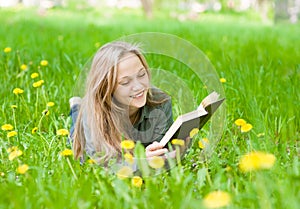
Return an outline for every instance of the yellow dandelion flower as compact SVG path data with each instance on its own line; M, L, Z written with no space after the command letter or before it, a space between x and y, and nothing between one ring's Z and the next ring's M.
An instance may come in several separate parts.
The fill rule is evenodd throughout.
M41 66L47 66L48 65L48 61L46 60L42 60L40 63Z
M27 164L22 164L24 165L20 165L17 169L17 171L16 169L17 173L22 174L24 174L28 171L29 167Z
M124 149L125 149L129 150L134 148L135 146L135 144L133 140L125 139L127 140L123 140L121 143L121 147Z
M243 119L237 119L236 121L235 119L235 123L237 126L241 126L246 124L246 121Z
M134 163L134 159L133 155L129 153L125 153L124 156L125 161L130 164L133 164Z
M8 47L4 48L3 52L4 50L4 53L8 53L12 51L12 48L11 47Z
M36 73L32 73L31 76L32 79L36 78L40 75L39 74L35 72Z
M222 191L213 191L206 195L203 200L203 205L207 208L220 208L229 205L231 201L231 197L229 193Z
M17 132L15 131L11 131L7 133L7 137L9 138L17 135Z
M5 176L5 173L4 172L0 172L0 176L3 177Z
M24 153L22 151L17 149L18 150L15 150L9 153L9 160L11 161L18 157L22 155Z
M11 105L12 110L13 109L16 109L17 107L17 105Z
M47 110L43 110L42 113L43 115L48 116L50 113L50 111L46 109Z
M133 175L133 171L132 168L131 168L127 166L123 166L121 169L120 168L116 174L119 179L124 179L129 177Z
M276 157L272 154L271 154L258 151L256 152L251 152L245 155L243 155L239 161L239 169L243 172L248 172L256 170L267 169L268 169L272 168L276 160Z
M48 102L47 105L49 107L51 107L55 105L55 103L53 102Z
M220 78L220 82L222 83L226 83L226 79L224 78Z
M25 91L20 88L15 88L13 91L13 93L16 95L21 94Z
M202 138L202 140L199 140L198 143L199 148L204 149L209 143L209 142L208 138Z
M7 149L8 154L9 153L13 152L14 151L18 150L18 147L17 146L13 146Z
M28 69L27 65L26 64L22 64L20 67L21 70L24 71Z
M35 134L37 132L38 128L39 127L34 127L31 131L32 134Z
M61 129L57 130L56 134L59 136L68 136L69 135L69 131L66 129Z
M33 87L36 88L41 86L44 82L44 80L40 80L38 81L33 83Z
M64 150L59 154L62 156L66 156L64 157L69 156L73 155L73 151L70 149L66 149Z
M253 127L251 124L247 123L241 126L241 132L245 133L243 132L249 132Z
M14 127L10 124L5 124L1 126L1 129L5 131L9 131L13 130Z
M148 161L149 166L155 169L158 169L163 167L165 163L164 159L162 157L158 156L153 156L155 157L151 157Z
M143 179L139 176L134 176L131 180L131 184L135 187L141 188L139 187L141 187L143 183Z
M180 139L173 139L171 142L172 144L177 145L184 146L185 142L184 140Z
M193 128L190 132L189 136L191 137L189 138L193 138L197 133L198 135L199 129L197 128Z
M90 158L91 159L89 159L86 161L90 164L96 164L96 161L95 160Z

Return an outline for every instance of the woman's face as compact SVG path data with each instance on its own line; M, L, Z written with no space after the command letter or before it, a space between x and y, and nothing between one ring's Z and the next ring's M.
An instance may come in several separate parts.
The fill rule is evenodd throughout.
M132 53L129 53L123 57L117 66L118 71L117 78L117 86L112 96L119 102L124 105L130 106L129 107L130 112L133 112L142 107L146 104L146 99L150 81L149 80L149 76L147 73L147 71L140 60L138 56Z

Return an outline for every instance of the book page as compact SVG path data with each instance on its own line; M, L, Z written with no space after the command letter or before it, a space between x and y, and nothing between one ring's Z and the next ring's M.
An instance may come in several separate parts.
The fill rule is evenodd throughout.
M219 94L215 92L213 92L207 96L203 99L201 103L196 110L178 116L174 123L173 123L160 142L161 145L164 146L172 139L176 138L184 140L188 137L190 132L193 128L197 128L200 130L204 125L211 117L213 114L224 100L225 99L222 99L218 100L219 96Z
M201 103L198 108L202 108L200 107L204 108L213 103L217 101L219 97L219 94L216 92L214 91L211 93L203 99Z

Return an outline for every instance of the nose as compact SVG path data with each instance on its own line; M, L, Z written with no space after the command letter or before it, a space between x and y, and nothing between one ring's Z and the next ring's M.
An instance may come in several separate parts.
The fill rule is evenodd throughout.
M138 91L142 89L143 87L143 85L138 79L134 79L132 87L133 92L134 91Z

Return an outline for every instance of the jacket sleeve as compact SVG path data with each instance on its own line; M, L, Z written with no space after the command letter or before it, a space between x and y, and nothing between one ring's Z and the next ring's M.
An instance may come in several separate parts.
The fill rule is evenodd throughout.
M163 104L161 109L160 110L161 112L157 118L156 123L154 130L153 141L160 141L168 130L171 125L172 125L173 121L172 107L172 103L171 100L169 100Z

